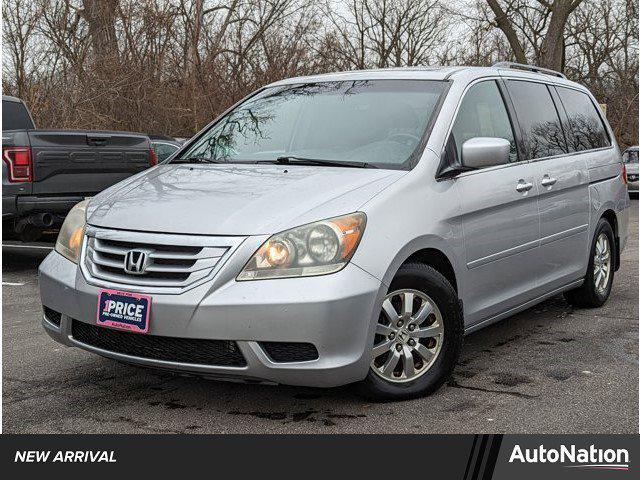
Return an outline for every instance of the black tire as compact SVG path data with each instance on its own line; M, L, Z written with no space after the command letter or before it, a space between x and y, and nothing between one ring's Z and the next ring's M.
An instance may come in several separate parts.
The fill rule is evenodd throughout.
M451 375L459 357L462 346L464 329L463 316L457 294L455 290L446 278L432 267L418 263L412 263L402 265L391 284L389 292L405 288L409 288L421 291L428 295L436 304L441 313L444 326L443 342L440 352L433 365L423 374L411 382L399 383L392 383L380 377L370 369L366 378L358 385L360 394L373 401L384 401L410 399L427 395L437 390Z
M596 227L590 250L588 267L584 283L576 289L565 292L564 296L568 303L574 307L589 308L594 308L601 307L609 298L614 277L615 270L616 246L613 229L606 219L601 218ZM610 274L606 288L601 294L595 287L594 272L594 257L596 246L596 242L602 232L605 234L609 241L611 256Z

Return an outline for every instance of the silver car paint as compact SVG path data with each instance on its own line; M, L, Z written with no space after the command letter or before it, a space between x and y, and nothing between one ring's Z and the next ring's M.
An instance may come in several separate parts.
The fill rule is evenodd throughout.
M628 174L639 175L639 168L640 164L636 162L637 163L626 163L626 170ZM631 193L638 193L639 189L639 184L640 182L636 180L637 181L628 181L628 191ZM637 145L636 147L629 147L625 153L634 149L637 155L638 149Z
M88 208L88 224L101 228L188 234L241 236L238 247L211 281L180 294L154 294L151 335L237 340L249 366L240 369L160 362L102 351L96 353L130 362L216 376L249 378L281 383L322 386L339 385L363 379L368 371L375 326L383 298L397 270L412 254L425 249L437 250L447 257L455 272L458 294L463 303L466 330L472 331L528 307L552 295L580 284L587 268L590 242L598 219L609 209L615 213L621 249L626 245L629 201L621 175L620 154L617 145L591 152L511 164L464 173L451 180L435 181L439 159L464 93L475 82L506 77L584 88L561 78L495 68L391 69L307 77L301 81L400 78L448 79L452 82L419 163L410 171L355 169L298 166L162 165L120 183L95 197ZM318 277L239 282L234 279L258 246L272 234L294 226L359 210L368 215L364 236L348 267L337 273ZM64 313L60 329L44 320L46 331L61 343L96 350L79 344L70 335L70 318L94 324L98 286L89 284L78 267L53 251L39 268L43 304ZM283 364L271 362L256 342L261 340L304 341L315 343L321 356L317 361ZM531 182L532 189L523 193L515 189L519 182ZM557 179L555 185L543 186L545 175ZM302 79L288 79L279 84L298 82Z
M110 189L95 197L87 212L88 223L96 226L143 231L161 231L167 233L188 233L202 235L245 235L270 234L317 220L352 212L383 188L407 173L406 171L349 169L339 167L323 168L307 166L244 165L168 165L157 166L121 188ZM167 223L159 226L157 216L149 214L150 210L162 211ZM202 208L208 204L215 208Z

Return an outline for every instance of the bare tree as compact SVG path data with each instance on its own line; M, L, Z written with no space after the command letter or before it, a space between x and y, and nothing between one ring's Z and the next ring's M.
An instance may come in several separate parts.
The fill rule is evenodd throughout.
M637 5L633 0L595 0L581 5L576 11L568 26L567 45L567 62L566 73L572 78L588 86L601 103L607 104L609 120L619 140L623 145L636 144L638 127L638 28Z
M337 43L335 47L340 57L353 68L360 68L423 65L431 63L447 38L449 23L442 3L438 0L350 0L347 10L335 8L334 2L329 1L324 5L325 13Z
M565 30L570 14L585 0L537 0L533 1L519 0L510 0L501 2L497 0L485 0L494 15L494 20L498 28L503 32L509 43L518 62L527 63L527 56L524 42L528 41L536 51L536 63L541 66L557 70L562 70L564 66Z
M118 48L115 25L118 8L118 0L83 0L84 9L78 11L87 22L94 52L97 62L101 64L114 61L118 56Z
M37 64L32 63L38 59L29 58L34 49L34 39L37 27L42 15L42 11L38 6L27 0L16 0L13 5L3 4L2 14L4 19L3 36L4 47L10 51L8 62L5 62L5 75L14 82L16 93L23 98L27 96L30 82L28 71L37 69Z
M558 68L558 45L562 46L561 66L570 78L588 85L601 103L607 103L609 119L622 146L638 142L638 49L637 0L443 0L233 0L6 0L3 6L4 92L25 98L39 126L46 128L107 128L190 136L224 109L258 87L285 77L351 69L439 64L489 65L500 60L524 61Z

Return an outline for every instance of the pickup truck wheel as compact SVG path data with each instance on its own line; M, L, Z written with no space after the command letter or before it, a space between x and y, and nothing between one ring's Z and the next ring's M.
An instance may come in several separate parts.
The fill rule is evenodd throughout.
M591 247L587 272L584 283L579 287L564 294L566 300L574 307L593 308L602 306L609 298L612 286L614 275L615 244L613 231L607 219L601 218L597 225Z
M34 225L28 224L23 226L21 230L17 232L21 241L24 242L33 242L39 239L42 235L42 230Z
M360 386L360 392L371 400L396 400L413 398L429 394L438 389L451 375L460 353L463 335L463 318L457 295L454 289L444 276L431 267L423 264L413 263L402 266L394 279L382 304L373 344L371 365L367 376Z

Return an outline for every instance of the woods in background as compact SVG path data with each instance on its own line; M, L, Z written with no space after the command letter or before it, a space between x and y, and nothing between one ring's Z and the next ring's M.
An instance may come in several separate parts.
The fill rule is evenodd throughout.
M585 84L601 103L607 104L607 115L622 147L638 143L638 9L637 0L478 0L474 1L402 0L7 0L3 1L3 93L24 98L40 128L80 128L125 130L190 137L233 103L264 84L287 77L342 70L384 67L463 64L486 65L505 60L535 64L562 71L572 80Z

